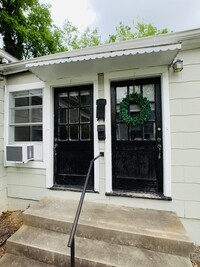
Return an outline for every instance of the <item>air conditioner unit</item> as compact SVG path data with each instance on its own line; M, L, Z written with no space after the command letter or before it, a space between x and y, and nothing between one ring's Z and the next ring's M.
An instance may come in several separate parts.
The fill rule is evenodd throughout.
M6 146L6 160L7 162L22 163L26 163L29 161L34 159L34 145L31 145L23 144L21 145L10 145Z

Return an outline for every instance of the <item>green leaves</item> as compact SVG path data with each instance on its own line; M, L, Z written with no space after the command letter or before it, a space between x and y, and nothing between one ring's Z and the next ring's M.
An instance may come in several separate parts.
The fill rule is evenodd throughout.
M116 27L116 33L109 36L107 43L112 43L112 42L128 40L145 37L153 35L163 34L168 32L168 29L166 28L162 30L158 30L157 27L153 26L152 24L148 24L141 22L139 22L133 23L133 27L132 27L125 25L121 22L120 22L119 26Z
M8 1L4 0L0 0L0 32L3 38L4 46L5 50L12 55L19 59L26 59L53 53L64 50L61 44L61 36L58 32L58 28L54 26L49 9L49 5L40 4L38 0L12 0Z
M27 59L63 51L67 51L95 46L102 44L101 37L98 28L91 29L88 26L83 33L80 33L77 27L73 26L67 19L62 29L54 25L51 16L49 9L49 5L40 4L38 0L0 0L0 33L3 39L4 49L13 56L19 59ZM144 37L151 35L167 33L167 29L158 30L156 27L151 24L141 23L142 22L133 23L133 27L123 24L121 21L116 28L116 33L109 35L108 39L103 43L110 43Z

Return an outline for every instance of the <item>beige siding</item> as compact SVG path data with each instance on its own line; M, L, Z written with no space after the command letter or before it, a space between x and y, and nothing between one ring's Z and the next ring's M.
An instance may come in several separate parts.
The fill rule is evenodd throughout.
M26 72L24 73L12 75L10 78L7 79L7 85L15 85L26 84L30 83L41 82L41 80L31 73L30 72Z
M6 170L4 167L4 98L3 83L4 82L0 81L0 213L8 208L7 207L7 185Z
M12 203L11 198L23 199L28 200L38 200L42 198L45 194L46 189L45 186L45 170L41 169L34 169L21 167L8 167L7 169L8 191L8 195L9 203L10 207ZM14 208L13 206L10 208Z
M179 57L184 61L184 70L180 73L170 73L170 111L171 123L172 165L172 195L173 201L176 200L183 202L184 210L183 222L194 241L200 243L200 239L194 229L200 229L200 49L198 50L194 50L182 52Z

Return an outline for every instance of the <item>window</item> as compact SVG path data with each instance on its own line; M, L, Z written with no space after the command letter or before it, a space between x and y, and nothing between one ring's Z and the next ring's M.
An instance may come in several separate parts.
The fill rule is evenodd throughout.
M9 137L10 141L22 142L26 141L42 141L42 112L43 114L42 107L42 101L43 103L42 94L42 89L37 90L30 90L15 92L10 93L9 122Z

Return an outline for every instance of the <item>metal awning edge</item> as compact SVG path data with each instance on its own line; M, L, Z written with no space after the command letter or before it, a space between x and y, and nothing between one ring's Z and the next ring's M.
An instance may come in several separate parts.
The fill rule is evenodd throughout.
M152 53L165 52L170 50L172 51L177 50L177 51L181 49L181 45L180 43L176 43L176 44L165 45L159 46L154 46L142 48L123 50L117 51L111 52L113 51L108 52L92 54L78 56L68 57L52 60L42 61L34 63L30 63L26 64L26 68L32 68L42 66L46 66L50 65L66 63L77 62L92 60L98 59L109 58L124 56L142 54L148 54Z

